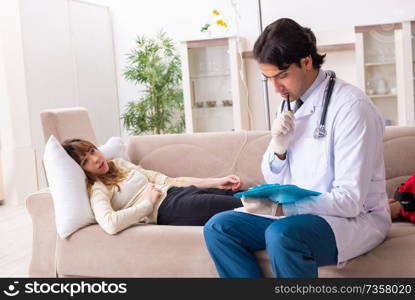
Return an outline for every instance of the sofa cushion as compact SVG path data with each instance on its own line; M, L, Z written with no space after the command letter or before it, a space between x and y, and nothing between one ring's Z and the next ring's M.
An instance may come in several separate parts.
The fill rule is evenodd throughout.
M269 132L259 131L241 131L235 132L198 133L192 134L175 134L152 136L136 136L129 139L127 146L127 150L132 162L139 164L147 169L156 170L172 177L184 176L197 177L218 177L233 174L240 176L245 188L265 183L260 168L263 153L269 142Z
M387 189L388 196L392 198L397 187L408 179L411 175L415 173L415 127L395 126L388 126L385 131L384 142L384 153L386 177Z
M57 248L57 271L60 276L137 277L218 277L217 273L207 250L203 237L203 227L195 226L136 225L113 236L107 234L97 225L91 225L80 230L66 239L58 239ZM413 253L415 248L415 226L410 223L394 223L386 241L378 247L367 253L349 261L344 268L338 270L336 266L326 266L318 268L319 277L413 277L415 273L415 257ZM255 254L266 277L273 277L272 269L265 251L259 251Z
M415 225L408 222L402 222L400 223L393 223L386 239L382 244L369 252L354 259L348 262L344 268L338 270L335 266L331 266L319 268L319 276L322 277L407 277L415 277L415 257L414 253L415 245Z
M45 141L49 140L50 135L54 135L60 142L70 138L78 138L87 140L96 143L97 141L89 116L87 109L82 107L74 107L70 108L66 108L45 110L40 113L43 132Z
M93 225L83 228L66 239L58 239L57 246L57 271L60 276L87 276L110 277L218 277L217 273L204 242L202 226L177 226L140 224L123 231L116 235L108 235L97 225Z

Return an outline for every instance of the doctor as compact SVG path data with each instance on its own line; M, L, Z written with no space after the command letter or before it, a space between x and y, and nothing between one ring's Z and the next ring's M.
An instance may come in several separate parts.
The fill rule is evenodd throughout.
M212 217L204 227L205 242L221 277L262 277L263 273L254 255L255 251L266 249L275 277L317 277L319 266L336 264L340 267L348 260L364 253L379 245L385 238L391 223L386 193L383 151L383 120L369 98L359 89L328 74L320 68L325 56L317 54L315 37L310 29L301 26L293 20L284 18L278 20L266 27L255 43L254 54L261 71L272 83L276 92L286 99L290 99L292 111L288 110L288 103L283 103L280 113L273 123L270 143L263 157L262 172L267 183L291 184L323 193L309 201L299 201L293 204L284 204L268 211L277 216L287 216L279 219L234 211L222 212ZM329 105L324 95L330 80L335 80ZM325 123L325 134L320 129L320 137L315 136L316 128ZM324 123L322 117L325 105L327 109Z

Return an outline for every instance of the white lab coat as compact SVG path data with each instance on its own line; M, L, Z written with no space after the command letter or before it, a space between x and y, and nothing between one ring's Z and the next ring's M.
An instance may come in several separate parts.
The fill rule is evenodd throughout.
M338 79L336 81L327 114L326 124L327 136L316 140L312 135L319 123L323 106L323 94L329 78L326 78L312 93L295 114L295 132L285 161L277 160L278 169L270 169L270 158L274 156L269 146L264 156L262 163L262 172L267 183L293 184L303 188L321 192L321 196L316 197L313 201L303 201L283 206L284 215L312 214L321 216L328 222L334 233L338 250L338 266L342 267L343 263L372 249L382 243L391 225L391 221L385 185L385 176L383 150L383 139L384 125L382 117L366 95L359 89Z

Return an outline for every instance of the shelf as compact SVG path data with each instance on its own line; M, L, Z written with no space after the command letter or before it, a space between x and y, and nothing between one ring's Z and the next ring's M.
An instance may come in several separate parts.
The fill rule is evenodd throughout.
M373 62L369 63L365 63L365 66L380 66L389 65L393 65L396 63L394 62Z
M233 36L223 36L219 37L212 37L200 39L194 39L190 40L182 41L182 43L187 44L186 45L188 49L197 48L205 48L219 46L228 46L229 42L229 39L233 38Z
M402 24L400 23L391 23L387 24L375 24L371 25L355 26L355 32L358 33L368 33L372 31L375 31L384 32L386 27L387 28L391 31L391 30L402 29Z
M384 98L395 97L398 95L394 94L376 94L372 95L368 95L370 98L375 99Z
M324 53L328 52L343 51L354 51L355 49L355 43L343 43L339 44L334 44L320 45L316 46L318 47L318 51Z
M326 53L327 52L346 51L354 51L355 49L355 43L338 43L340 44L336 44L318 45L317 48L318 48L318 52ZM253 51L243 51L242 54L242 58L247 59L251 59L255 56L253 56Z
M201 74L190 76L191 79L210 78L215 77L226 77L230 76L230 73L207 73L205 74Z
M221 106L209 107L199 107L193 106L192 109L200 111L204 111L202 110L208 111L221 110L223 109L228 110L233 109L233 106L227 106L219 105Z

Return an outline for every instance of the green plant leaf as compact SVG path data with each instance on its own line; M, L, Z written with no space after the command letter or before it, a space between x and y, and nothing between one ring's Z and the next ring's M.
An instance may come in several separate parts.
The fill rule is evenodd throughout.
M181 71L181 63L180 58L176 51L173 41L162 30L153 38L148 38L144 36L138 36L135 41L136 47L127 55L128 67L124 70L123 75L125 79L133 82L137 85L144 87L141 97L136 101L130 101L126 106L121 118L126 129L131 135L152 134L182 133L185 129L183 94L181 87L182 76Z

